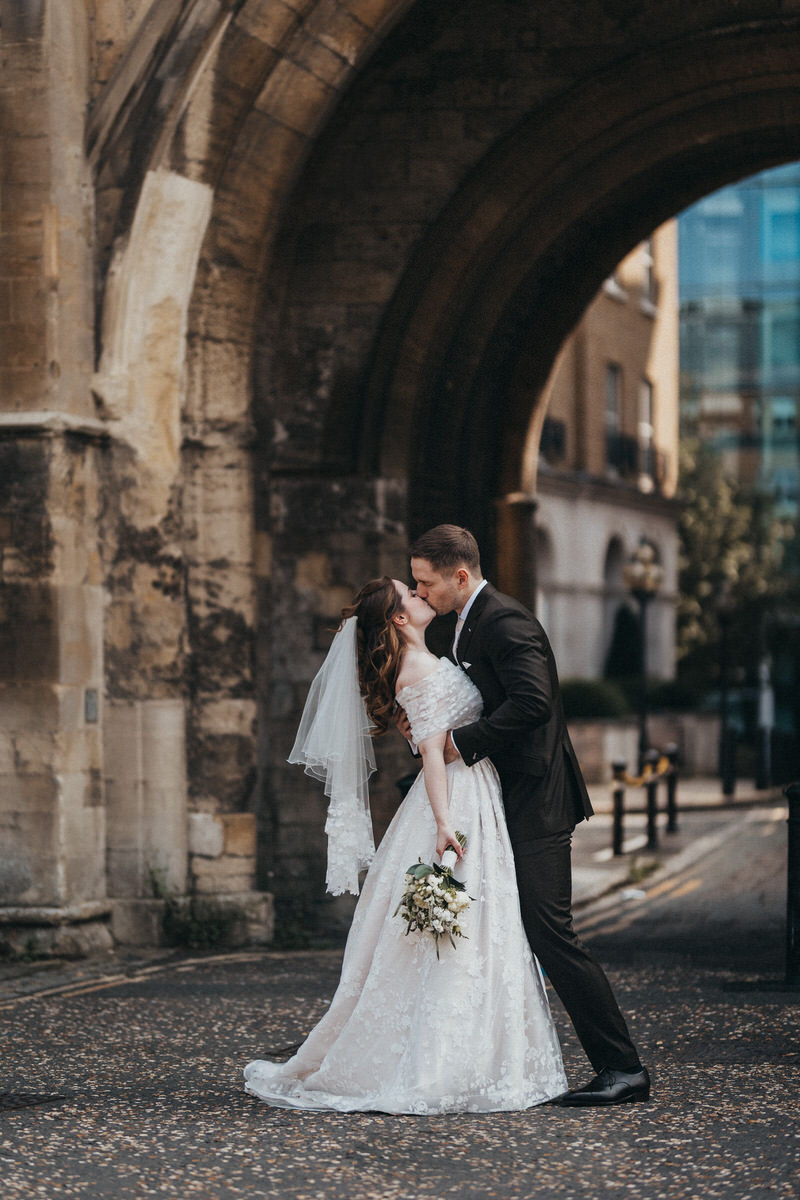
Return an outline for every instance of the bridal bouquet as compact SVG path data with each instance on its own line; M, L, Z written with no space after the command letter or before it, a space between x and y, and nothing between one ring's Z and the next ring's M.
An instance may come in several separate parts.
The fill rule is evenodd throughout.
M455 937L466 937L459 922L459 916L469 906L471 899L466 892L465 885L454 877L452 871L458 859L454 850L446 850L442 857L441 865L424 863L420 860L408 869L405 876L406 889L395 912L406 922L406 936L413 931L423 936L431 936L435 941L437 960L439 957L439 938L446 936L455 948ZM466 849L466 837L456 830L456 835L462 848Z

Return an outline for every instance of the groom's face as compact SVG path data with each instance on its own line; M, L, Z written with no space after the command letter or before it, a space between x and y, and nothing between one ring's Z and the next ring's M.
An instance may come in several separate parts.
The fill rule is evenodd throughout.
M423 599L441 616L461 608L464 602L463 588L459 586L458 570L442 573L434 569L428 560L421 558L411 558L411 571L416 584L416 593Z

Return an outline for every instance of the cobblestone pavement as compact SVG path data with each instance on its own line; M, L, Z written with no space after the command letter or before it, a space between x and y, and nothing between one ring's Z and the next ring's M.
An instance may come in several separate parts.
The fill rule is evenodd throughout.
M638 888L625 888L581 909L580 922L597 946L656 1081L652 1102L603 1111L539 1108L525 1113L437 1117L319 1114L270 1109L242 1093L240 1068L252 1057L282 1052L299 1041L324 1010L338 979L340 952L249 952L190 956L161 953L43 969L6 968L0 982L3 1077L0 1090L21 1105L0 1114L0 1174L3 1197L197 1197L220 1200L247 1195L295 1200L434 1197L640 1197L667 1200L798 1196L798 996L780 985L785 894L785 812L768 807L741 811L705 842L703 857L686 860L685 847ZM590 1074L564 1014L554 1002L569 1078L578 1083Z

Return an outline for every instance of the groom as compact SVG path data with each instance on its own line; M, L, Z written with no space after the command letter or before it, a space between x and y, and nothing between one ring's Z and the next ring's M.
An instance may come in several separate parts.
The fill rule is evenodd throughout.
M585 1087L571 1090L557 1102L567 1106L606 1105L649 1099L649 1072L642 1066L604 972L573 930L571 907L571 839L573 827L593 812L566 726L553 653L541 624L519 603L495 590L482 576L477 541L468 530L452 525L440 525L418 538L411 548L411 569L418 593L440 617L429 626L427 641L434 653L454 659L478 687L484 702L483 715L473 723L451 731L448 762L460 756L469 767L488 756L498 771L515 860L523 921L531 947L566 1008L596 1075Z

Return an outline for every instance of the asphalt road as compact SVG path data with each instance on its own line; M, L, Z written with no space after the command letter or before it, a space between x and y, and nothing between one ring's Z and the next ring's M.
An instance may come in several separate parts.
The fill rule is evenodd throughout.
M248 1059L295 1044L324 1010L338 980L339 952L246 953L151 962L115 978L76 976L45 993L8 993L0 1005L4 1092L43 1100L0 1116L0 1177L3 1197L196 1197L219 1200L242 1196L300 1200L438 1197L557 1197L701 1200L798 1197L800 1168L798 995L772 986L782 976L786 809L756 810L729 827L722 842L681 874L604 899L580 913L581 926L605 963L655 1079L653 1101L609 1110L567 1110L547 1106L523 1113L437 1117L319 1114L270 1109L241 1092L241 1067ZM590 1074L563 1014L554 1002L569 1077L579 1083Z
M784 968L786 884L786 805L752 809L718 834L707 838L710 847L686 868L651 886L647 882L627 887L593 905L591 912L579 916L579 927L603 961L660 962L670 961L693 966L700 974L708 967L730 970L732 977L780 977Z

